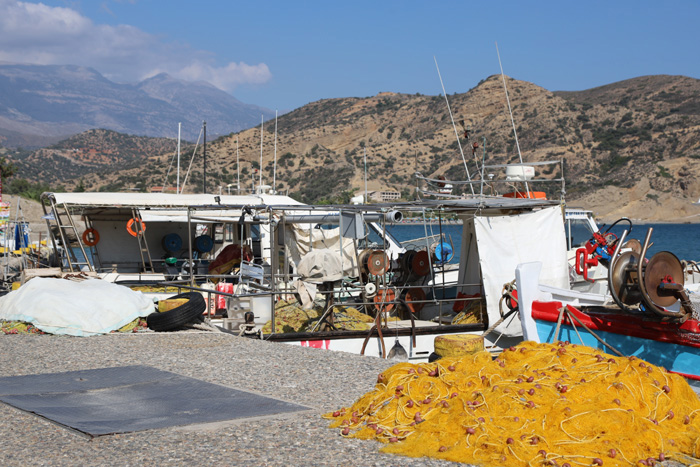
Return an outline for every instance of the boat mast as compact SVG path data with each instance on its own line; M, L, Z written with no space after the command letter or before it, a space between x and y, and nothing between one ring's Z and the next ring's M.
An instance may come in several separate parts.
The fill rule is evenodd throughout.
M180 194L180 160L181 138L181 122L179 122L178 125L178 131L177 154L177 180L176 193ZM167 176L166 178L166 183L167 181Z
M519 161L522 166L523 161L521 151L518 140L516 128L514 122L513 115L506 84L505 76L504 74L497 42L496 41L496 46L498 59L507 102L509 112L514 134L517 149L519 157ZM529 190L527 181L525 181L525 187L528 199L532 197Z
M275 122L275 129L274 148L274 152L273 175L273 192L276 193L276 174L277 152L277 122L278 112L276 109Z
M205 193L205 195L207 191L206 174L206 121L203 121L203 193Z
M364 149L364 183L365 187L364 200L364 204L367 204L368 191L367 190L367 155L366 146Z
M237 173L238 171L237 178L237 194L241 195L240 186L240 172L239 151L239 140L237 136L236 144L237 148L236 149Z
M263 154L263 132L264 116L261 116L261 134L260 154L259 175L259 190L262 190L262 176Z
M471 182L471 179L462 147L451 110L448 99L438 65L435 55L434 58L441 85L446 102L448 110L450 116L460 152L463 160L464 166L467 176L468 181ZM470 188L473 196L475 194L474 189L470 182Z

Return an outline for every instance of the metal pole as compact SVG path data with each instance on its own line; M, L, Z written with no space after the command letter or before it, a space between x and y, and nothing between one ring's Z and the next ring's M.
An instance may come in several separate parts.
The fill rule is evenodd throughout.
M259 189L261 189L262 185L262 176L263 154L263 132L264 116L261 116L261 134L260 132L261 137L260 142L261 140L260 149L260 155L259 174Z
M367 184L367 155L366 146L364 149L364 183L365 187L364 200L364 204L367 204L368 197Z
M275 124L275 128L274 149L274 153L273 174L273 192L276 193L276 171L277 149L277 120L278 112L276 109Z
M190 284L193 288L195 284L194 275L194 271L192 247L193 247L192 242L192 228L191 215L191 211L188 207L187 214L187 222L188 230L187 228L188 246L189 257L190 277ZM208 304L207 306L207 312L208 310Z
M206 121L203 121L203 162L204 160L203 167L203 193L207 193L206 172Z
M240 171L239 150L239 141L238 136L236 142L237 147L236 154L237 167L238 171L237 178L237 194L241 194L240 189L241 191L240 182Z
M180 167L181 133L181 122L179 122L178 125L178 132L177 155L177 187L176 193L180 194ZM166 181L167 183L167 178Z

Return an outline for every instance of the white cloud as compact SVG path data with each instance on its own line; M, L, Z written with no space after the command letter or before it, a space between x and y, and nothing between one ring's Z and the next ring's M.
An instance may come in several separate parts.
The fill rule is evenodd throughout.
M71 64L92 67L111 79L118 81L136 81L160 72L165 72L181 79L205 81L230 92L242 84L260 84L266 82L272 77L266 64L251 65L232 62L219 67L210 53L193 49L187 45L165 42L161 38L128 25L113 26L95 23L72 8L46 6L41 3L33 3L14 0L0 0L0 61L48 65Z
M270 80L271 74L266 64L253 65L249 65L243 62L239 63L230 63L223 67L213 67L205 63L195 62L181 69L177 74L180 78L191 81L203 80L223 89L234 88L241 84L252 83L259 84Z

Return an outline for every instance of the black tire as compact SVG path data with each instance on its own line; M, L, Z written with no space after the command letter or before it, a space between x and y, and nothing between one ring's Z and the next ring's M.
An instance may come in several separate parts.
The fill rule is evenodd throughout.
M178 329L187 324L199 321L206 308L206 303L201 293L195 292L187 292L169 298L172 299L181 299L185 298L189 300L182 305L166 312L155 312L147 316L147 326L154 331L165 332Z

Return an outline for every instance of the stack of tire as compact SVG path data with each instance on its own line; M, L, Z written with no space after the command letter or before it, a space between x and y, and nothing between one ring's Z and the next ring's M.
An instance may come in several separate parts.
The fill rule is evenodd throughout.
M206 309L206 303L201 293L197 292L187 292L170 297L170 299L188 299L185 303L170 310L163 312L155 312L147 316L147 324L149 328L155 331L162 332L174 331L180 329L189 324L194 324L202 321L202 315Z

